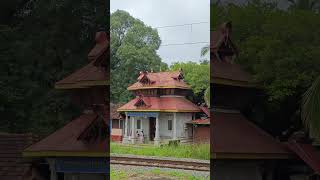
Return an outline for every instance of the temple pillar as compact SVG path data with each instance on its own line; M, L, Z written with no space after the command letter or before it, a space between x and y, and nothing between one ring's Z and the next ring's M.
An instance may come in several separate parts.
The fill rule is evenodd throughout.
M133 117L131 117L132 128L130 129L132 129L131 134L131 143L134 144L135 144L136 139L136 135L135 122L135 118Z
M52 158L48 159L47 158L48 165L49 163L50 173L50 180L57 180L57 175L55 167L55 159L50 159Z
M124 136L122 142L124 143L128 143L128 115L129 114L125 113L126 117L125 118L125 123L124 132Z
M154 145L158 145L156 146L160 145L160 134L159 119L159 115L157 115L156 118L156 128L155 132Z
M173 140L176 140L177 138L177 123L176 112L174 112L173 115Z

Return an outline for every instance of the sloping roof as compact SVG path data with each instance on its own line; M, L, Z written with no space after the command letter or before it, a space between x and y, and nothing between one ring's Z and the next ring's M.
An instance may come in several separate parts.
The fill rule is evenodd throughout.
M119 108L124 105L122 104L112 104L111 102L110 107L110 115L111 119L121 119L121 115L120 114L117 110Z
M26 156L83 156L81 155L88 156L107 156L108 152L107 145L108 144L107 139L103 141L94 143L87 143L79 139L80 135L91 125L98 116L96 113L87 113L89 114L84 114L77 118L78 119L73 120L66 125L60 129L56 131L47 137L25 149L24 154Z
M147 89L154 88L174 88L187 89L191 89L186 83L183 79L179 79L179 77L181 74L181 72L177 71L173 71L175 72L159 72L155 73L149 72L141 73L138 78L138 81L127 88L129 89L127 90ZM152 82L149 84L144 84L139 81L144 76L145 76Z
M96 44L93 49L92 49L88 55L88 58L90 62L89 64L76 71L70 75L61 80L57 82L56 81L55 87L59 89L85 88L86 87L91 86L95 86L99 85L106 86L107 84L107 77L106 64L108 63L103 61L107 61L101 56L106 56L109 46L109 42L107 38L107 36L105 32L97 32L96 37Z
M35 137L31 134L16 134L0 133L0 174L1 180L11 180L13 179L18 180L22 180L26 178L25 176L27 172L31 170L31 164L24 162L23 161L22 156L22 152L24 148L35 142Z
M62 88L66 88L66 89L70 88L79 87L78 88L91 86L96 85L107 85L107 81L106 70L104 67L94 65L95 61L93 61L89 63L89 64L78 70L73 73L65 78L59 81L55 84L55 87L59 89Z
M300 143L296 141L292 140L289 140L287 144L287 145L289 148L291 150L301 158L306 164L318 174L320 174L320 158L319 154L315 148L312 144L308 144Z
M268 158L285 158L291 154L284 145L277 141L271 136L246 119L241 113L237 112L232 113L220 112L213 112L211 126L212 148L212 152L216 154L216 158L226 158L224 157L219 157L219 154L229 155L234 154L241 155L245 156L248 155L251 156L246 158L254 157L263 159Z
M250 74L243 70L241 66L237 64L232 64L228 62L222 61L211 61L211 79L212 83L221 84L227 84L228 82L232 84L232 83L237 84L244 86L248 86L252 85L252 78Z
M135 106L136 102L140 100L142 98L141 97L137 97L129 102L118 109L118 111L148 111L169 112L199 112L201 111L198 106L197 106L190 101L183 97L173 96L171 97L142 97L143 101L146 103L146 106Z
M196 119L186 123L190 124L197 124L210 125L210 118L205 118L207 119Z
M199 107L210 119L210 112L208 108L208 107L201 106Z

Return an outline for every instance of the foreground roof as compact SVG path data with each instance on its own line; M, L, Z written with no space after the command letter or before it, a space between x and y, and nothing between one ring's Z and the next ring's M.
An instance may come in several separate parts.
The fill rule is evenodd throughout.
M107 85L107 81L106 70L104 67L94 65L95 61L93 61L89 63L89 64L78 70L73 73L65 78L59 81L55 84L55 88L60 89L80 88L84 88L90 86L94 86L99 85L103 86Z
M30 145L31 144L36 140L32 134L16 134L0 133L0 174L1 180L11 180L13 179L18 180L22 179L20 180L26 179L27 174L29 174L31 170L31 164L24 162L23 163L22 154L23 149Z
M93 49L89 52L88 56L89 64L78 70L73 73L65 78L59 81L54 86L59 89L85 88L91 86L106 86L108 82L107 73L107 65L106 58L108 55L109 42L107 34L104 32L97 32L95 40L96 44Z
M168 97L137 97L129 102L118 109L118 111L139 111L170 112L199 112L201 111L199 107L194 104L190 101L183 97L175 96L172 96ZM142 106L137 106L138 101L143 101L144 105Z
M243 70L241 66L237 64L233 64L225 61L211 61L211 83L228 85L239 86L250 87L254 86L251 75L245 71Z
M214 158L219 159L277 159L288 158L291 154L284 145L277 141L270 135L265 132L246 119L241 113L237 112L213 112L211 126L212 135L211 146Z
M74 156L97 157L106 157L108 154L107 144L108 145L107 138L103 141L92 143L86 143L86 141L79 139L82 135L99 116L95 113L87 113L89 114L84 114L69 123L63 127L37 143L36 143L25 149L24 156L31 157L38 157L67 156Z
M138 78L137 82L128 87L128 90L149 89L154 88L174 88L187 89L191 89L186 83L183 79L182 72L180 71L176 71L172 72L159 72L155 73L151 72L141 72ZM139 81L144 78L144 77L149 79L150 83L148 84L144 84Z

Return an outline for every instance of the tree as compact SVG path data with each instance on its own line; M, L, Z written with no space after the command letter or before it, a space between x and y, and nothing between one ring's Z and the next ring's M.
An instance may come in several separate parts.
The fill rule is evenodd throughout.
M0 11L5 17L1 16L0 33L0 83L2 87L0 91L0 113L1 117L0 126L0 131L13 132L19 133L24 132L32 132L36 134L46 135L52 132L74 118L79 114L78 109L72 105L64 91L54 89L54 83L79 68L88 63L87 58L87 53L94 44L94 40L95 32L100 28L107 30L108 19L107 16L107 8L104 2L99 1L69 0L62 1L54 0L49 2L43 1L6 0L1 2Z
M179 70L181 68L184 74L185 80L191 87L195 95L195 99L196 103L201 103L208 102L210 101L210 97L205 101L204 95L206 90L209 88L210 80L210 67L208 63L202 63L202 64L194 62L188 61L190 62L176 62L171 65L170 70L175 71ZM207 96L208 98L208 93Z
M124 102L128 101L131 97L130 92L127 91L127 87L136 81L140 71L150 71L152 70L156 72L168 68L165 63L161 62L161 58L157 55L156 51L159 47L161 43L157 30L146 25L141 21L133 17L128 13L122 10L118 10L111 14L111 24L110 28L111 36L111 100L113 103Z
M290 6L290 8L295 9L305 10L318 11L320 10L320 2L317 0L289 0L287 1L291 3Z
M306 128L310 131L310 134L312 138L317 138L319 141L320 137L320 76L318 76L316 80L314 82L306 92L303 97L302 106L302 119Z
M221 23L227 21L232 21L233 25L233 32L232 37L240 52L236 62L242 65L246 70L252 74L255 80L263 89L266 94L264 111L266 112L266 119L269 119L265 123L269 124L270 129L277 135L282 131L292 124L291 120L296 113L300 108L300 101L302 95L320 73L320 37L317 35L320 34L320 15L310 10L299 10L293 9L285 10L279 9L273 4L265 5L266 2L258 1L254 3L250 3L239 6L234 4L225 5L224 7L216 6L210 17L214 20L211 29L215 29ZM250 19L250 21L243 21L243 19Z

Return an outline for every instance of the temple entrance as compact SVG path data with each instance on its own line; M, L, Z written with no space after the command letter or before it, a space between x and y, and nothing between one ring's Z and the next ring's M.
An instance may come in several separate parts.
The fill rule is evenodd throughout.
M155 137L156 125L156 118L154 117L150 117L149 120L149 135L150 141L153 141Z

